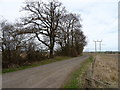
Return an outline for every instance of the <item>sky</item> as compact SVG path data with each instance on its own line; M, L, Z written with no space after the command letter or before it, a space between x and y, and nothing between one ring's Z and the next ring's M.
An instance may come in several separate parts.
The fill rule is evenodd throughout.
M71 12L80 14L82 27L82 31L83 31L87 38L87 42L88 42L87 46L85 46L84 51L94 51L95 47L93 40L102 40L101 47L101 51L118 51L118 1L120 0L60 0L58 1L62 2L63 6L65 6L68 11ZM0 0L0 19L6 18L9 22L13 22L17 19L25 15L24 11L20 11L22 10L22 6L24 6L24 0ZM99 44L97 41L97 51L99 51Z

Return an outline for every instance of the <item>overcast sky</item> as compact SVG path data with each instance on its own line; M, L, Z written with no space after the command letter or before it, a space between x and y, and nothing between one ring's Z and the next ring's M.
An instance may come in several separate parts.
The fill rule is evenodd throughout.
M102 40L102 50L105 51L109 50L109 51L113 50L114 51L118 51L118 1L120 0L58 0L63 3L63 4L69 12L77 13L81 15L82 22L81 20L82 28L82 30L87 37L88 44L85 48L84 51L94 51L94 44L93 40ZM23 2L25 1L23 0L0 0L0 19L4 18L11 22L14 22L16 19L25 15L23 12L19 12L21 11L21 7L24 6ZM97 43L97 48L99 51L99 43Z

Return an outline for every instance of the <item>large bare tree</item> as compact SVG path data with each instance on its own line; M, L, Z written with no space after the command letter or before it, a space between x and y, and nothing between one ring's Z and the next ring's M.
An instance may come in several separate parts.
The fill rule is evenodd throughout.
M25 7L23 8L25 11L29 11L28 12L27 18L26 16L23 20L25 25L29 26L33 26L33 29L32 29L28 31L27 32L27 33L31 32L35 34L38 40L48 47L50 51L50 58L54 57L53 56L54 47L55 43L55 38L57 33L59 21L61 17L62 13L64 13L65 10L61 3L57 1L51 0L53 1L47 2L49 3L44 3L41 1L37 1L31 2L27 1L25 4ZM49 44L47 41L47 43L43 40L42 36L46 36L49 40Z

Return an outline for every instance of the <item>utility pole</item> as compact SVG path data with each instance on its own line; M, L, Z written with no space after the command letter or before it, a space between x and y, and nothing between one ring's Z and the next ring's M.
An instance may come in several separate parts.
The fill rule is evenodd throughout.
M100 41L96 41L100 43L99 44L100 51L101 53L101 44L102 40Z
M92 41L95 42L95 53L97 52L97 48L96 45L97 47L96 42L98 41Z
M93 41L95 44L95 48L94 57L96 58L97 46L97 41L93 40Z

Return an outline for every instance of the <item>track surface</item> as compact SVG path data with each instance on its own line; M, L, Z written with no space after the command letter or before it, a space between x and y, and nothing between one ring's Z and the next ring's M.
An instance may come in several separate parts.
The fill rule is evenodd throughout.
M5 88L60 88L61 86L64 82L64 81L68 76L75 68L79 67L81 62L88 58L90 56L85 55L83 56L74 58L67 60L56 62L49 64L44 65L32 68L27 69L14 72L8 73L2 75L2 87Z

